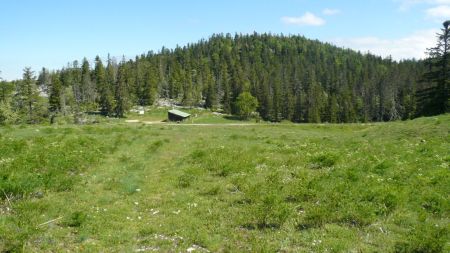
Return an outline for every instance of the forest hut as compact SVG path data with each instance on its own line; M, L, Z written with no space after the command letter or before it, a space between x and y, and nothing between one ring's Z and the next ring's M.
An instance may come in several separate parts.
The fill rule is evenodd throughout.
M190 117L190 114L177 110L173 109L168 111L168 117L169 121L174 121L179 122L177 121L182 121Z

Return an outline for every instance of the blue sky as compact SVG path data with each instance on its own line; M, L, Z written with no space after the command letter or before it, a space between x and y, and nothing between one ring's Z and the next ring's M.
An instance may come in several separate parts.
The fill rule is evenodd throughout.
M65 66L69 62L87 57L91 62L97 54L105 58L109 52L114 57L130 57L152 50L157 51L163 46L170 48L195 42L202 38L207 38L214 33L239 33L266 32L303 35L310 38L328 42L341 46L385 56L392 55L393 59L416 58L424 57L424 50L435 43L434 35L438 30L444 20L450 18L450 0L201 0L121 0L39 0L0 0L0 77L9 80L20 78L24 67L29 66L38 71L43 67L58 69Z

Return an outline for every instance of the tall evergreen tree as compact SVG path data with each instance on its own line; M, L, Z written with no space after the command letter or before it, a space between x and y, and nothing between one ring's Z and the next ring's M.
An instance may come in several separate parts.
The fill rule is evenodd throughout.
M115 86L115 96L114 94L115 102L115 109L114 109L116 117L117 117L121 118L125 116L125 113L128 107L127 93L126 74L126 69L125 62L123 59L118 70L117 80Z
M433 115L450 112L450 20L443 22L443 28L441 29L441 33L437 34L438 39L437 46L428 50L429 57L427 60L428 70L424 76L424 81L428 84L426 89L423 89L418 92L419 106L419 115Z
M54 120L56 116L61 110L61 97L62 87L60 77L58 73L54 73L50 76L51 80L49 87L49 105L50 119L50 123L54 123Z
M85 58L84 58L82 63L81 70L81 97L82 105L85 110L89 110L96 109L95 103L96 93L95 86L94 82L92 82L91 74L90 65L87 59Z
M111 91L111 86L108 82L107 73L99 56L96 57L95 74L95 80L99 95L99 100L100 112L103 114L101 115L110 116L113 114L113 102L114 98ZM111 71L109 68L111 68L109 61L108 63L108 70Z
M49 111L52 113L56 113L60 112L61 108L61 95L62 87L60 77L58 73L53 73L51 76L51 82L49 86L49 90L50 94L49 95Z
M35 113L35 108L38 102L39 95L36 84L36 78L34 74L30 67L26 67L23 71L24 71L23 75L23 79L17 83L17 104L19 111L27 115L27 123L36 123L37 121Z
M49 94L49 85L51 81L51 77L49 72L46 68L42 68L42 69L37 79L37 83L36 83L39 89L44 92L44 93Z

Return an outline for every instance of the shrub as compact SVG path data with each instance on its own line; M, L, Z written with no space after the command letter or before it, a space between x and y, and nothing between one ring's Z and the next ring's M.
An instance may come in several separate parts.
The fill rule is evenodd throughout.
M445 198L438 194L439 193L431 192L426 192L423 194L422 201L422 207L427 211L434 214L440 214L444 208L442 207L444 206Z
M387 169L391 167L391 162L384 160L373 167L374 174L375 173L379 175L383 175Z
M394 248L394 252L399 253L436 253L443 252L445 244L448 240L448 234L449 232L447 228L438 226L433 224L421 224L412 229L406 238L400 241L396 242Z
M79 211L75 211L68 217L64 223L66 226L73 227L79 227L84 223L85 223L87 219L87 215L83 212Z
M313 206L311 207L306 209L304 217L298 219L296 223L296 228L299 230L307 230L309 229L322 227L324 225L329 222L331 215L328 210L327 208L320 206Z
M162 147L164 143L162 140L157 140L150 144L147 148L147 152L152 153L156 151Z
M261 229L266 228L277 228L281 227L290 215L291 211L284 198L282 193L283 185L277 174L273 173L265 178L265 182L257 183L249 187L245 194L245 198L249 199L250 203L248 207L248 215L251 221L248 225L257 227Z
M335 154L327 153L325 154L320 154L316 156L314 156L311 160L311 168L316 169L318 169L330 167L334 166L337 162L338 158Z
M248 119L252 113L253 112L255 111L258 106L258 102L256 98L252 96L249 92L243 92L237 97L236 101L236 105L238 112L239 116L243 119Z
M177 183L178 187L182 188L186 188L190 187L192 183L196 180L196 177L193 175L187 172L185 172L185 173L178 177L178 181Z

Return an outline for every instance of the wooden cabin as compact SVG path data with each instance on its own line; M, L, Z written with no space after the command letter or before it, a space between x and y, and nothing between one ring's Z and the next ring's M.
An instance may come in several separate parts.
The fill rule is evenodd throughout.
M188 113L184 112L174 109L168 111L168 120L171 121L179 122L189 118L191 115Z

